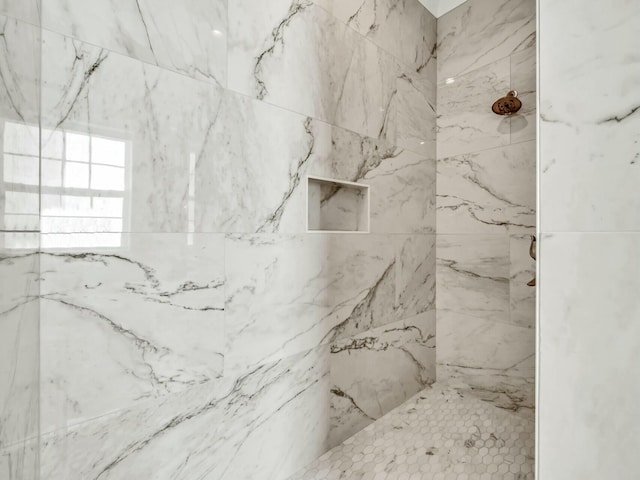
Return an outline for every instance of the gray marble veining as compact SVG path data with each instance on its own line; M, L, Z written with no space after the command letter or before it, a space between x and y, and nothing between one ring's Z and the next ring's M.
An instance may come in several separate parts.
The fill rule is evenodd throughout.
M226 85L227 10L226 1L220 0L203 1L199 0L184 0L177 2L170 0L93 0L90 7L83 0L48 0L44 2L42 23L44 28L153 64L196 78L207 80L222 86Z
M470 0L438 19L438 81L441 82L448 78L454 78L534 45L536 37L536 2L529 0Z

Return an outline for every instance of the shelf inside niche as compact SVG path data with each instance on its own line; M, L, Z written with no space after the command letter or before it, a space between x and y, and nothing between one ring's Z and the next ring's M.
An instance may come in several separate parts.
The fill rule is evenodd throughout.
M307 232L364 233L369 233L369 186L363 184L313 176L308 176L307 181Z

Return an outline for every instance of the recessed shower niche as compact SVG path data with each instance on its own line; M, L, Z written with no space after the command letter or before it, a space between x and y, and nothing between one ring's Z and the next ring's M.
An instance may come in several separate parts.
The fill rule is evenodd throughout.
M318 177L309 176L307 182L307 232L350 232L369 233L369 186L362 184Z

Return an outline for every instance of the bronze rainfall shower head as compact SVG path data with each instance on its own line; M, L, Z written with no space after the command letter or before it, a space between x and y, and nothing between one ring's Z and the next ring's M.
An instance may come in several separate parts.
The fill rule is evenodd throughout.
M522 106L522 102L517 98L518 92L514 90L508 92L506 96L498 100L493 104L492 109L493 112L499 115L510 115L519 111Z

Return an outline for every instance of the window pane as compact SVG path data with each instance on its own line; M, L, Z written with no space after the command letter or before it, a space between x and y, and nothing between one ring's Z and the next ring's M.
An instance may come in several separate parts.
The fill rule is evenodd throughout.
M66 159L69 160L81 162L89 162L89 145L90 137L82 134L66 133Z
M42 230L50 233L57 232L112 232L117 233L122 231L122 219L115 219L95 217L53 217L43 216L41 220Z
M36 214L27 215L13 214L5 214L4 219L4 229L9 230L16 230L20 231L29 230L38 230L39 222L39 216Z
M42 164L42 186L58 187L62 187L62 162L58 160L53 160L43 159Z
M39 197L37 192L31 193L25 192L5 191L5 213L18 214L33 214L38 215L39 211Z
M92 189L122 191L124 191L124 169L119 167L114 167L99 165L92 165L91 186Z
M65 163L64 172L64 186L68 188L89 188L89 164L71 163Z
M4 152L36 156L39 156L39 135L37 126L31 126L10 122L5 122L4 127Z
M123 201L122 197L113 198L111 197L93 197L93 205L92 212L99 216L108 217L123 217Z
M42 235L42 248L63 248L86 247L117 247L121 246L123 236L119 233L75 233L64 235Z
M39 185L38 157L17 156L6 154L4 156L4 181L7 183L11 183L27 185Z
M62 159L64 150L64 136L63 132L44 129L42 131L42 156L45 158L51 158Z
M125 142L96 137L92 137L92 163L98 163L124 167L125 163Z

